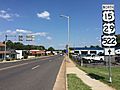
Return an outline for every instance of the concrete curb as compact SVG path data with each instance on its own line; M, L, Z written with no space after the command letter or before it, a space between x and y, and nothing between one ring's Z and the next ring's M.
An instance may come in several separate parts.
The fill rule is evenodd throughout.
M64 59L61 66L59 71L54 85L53 90L66 90L66 73L64 72L66 72L65 59Z
M68 90L68 84L67 79L67 75L66 71L67 67L66 62L67 64L67 59L65 55L65 68L66 66L65 70L66 82L66 90Z

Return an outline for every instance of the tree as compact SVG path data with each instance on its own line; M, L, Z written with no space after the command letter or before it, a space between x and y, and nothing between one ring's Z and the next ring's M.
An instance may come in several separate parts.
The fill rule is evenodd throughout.
M23 50L24 49L24 45L23 44L19 42L15 42L14 45L14 49L19 50Z
M115 46L120 46L120 34L116 35L117 37L117 45Z
M25 50L29 50L33 49L32 46L33 45L25 45L24 48Z
M9 39L6 43L7 48L11 49L22 50L29 50L34 49L41 50L45 50L45 47L44 46L30 45L24 45L24 44L19 42L15 42L15 43L10 40ZM54 50L54 48L50 48L50 50ZM5 40L3 43L5 44Z
M9 39L6 43L7 48L14 49L14 43L10 40Z
M91 45L90 48L95 48L95 46Z
M53 51L56 50L52 47L49 47L48 49L49 51Z
M97 48L100 48L100 46L98 45L94 46Z
M87 46L84 47L87 48Z
M38 46L38 49L41 50L45 50L45 47L43 46Z
M98 45L95 46L91 45L90 48L100 48L100 46Z

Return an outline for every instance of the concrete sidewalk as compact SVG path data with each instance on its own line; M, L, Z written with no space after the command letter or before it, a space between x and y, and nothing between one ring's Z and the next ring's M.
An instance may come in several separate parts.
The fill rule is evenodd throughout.
M103 83L98 80L93 79L88 76L87 73L84 72L78 68L76 66L70 59L69 62L66 62L66 74L76 74L77 76L78 77L87 85L91 87L92 89L93 90L116 90L111 87Z

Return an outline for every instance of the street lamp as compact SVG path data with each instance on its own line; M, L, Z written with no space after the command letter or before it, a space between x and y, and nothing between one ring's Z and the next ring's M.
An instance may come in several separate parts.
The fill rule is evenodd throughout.
M7 35L5 35L5 48L4 52L5 50L4 55L4 60L6 60L6 45L7 39Z
M17 36L9 35L6 34L5 37L5 43L4 56L4 60L6 60L7 53L6 55L7 51L7 43L6 45L7 41L7 38L10 37L15 37Z
M59 16L62 17L67 18L68 22L68 48L67 46L68 52L68 61L69 59L69 47L70 35L69 36L70 30L70 16L62 15Z

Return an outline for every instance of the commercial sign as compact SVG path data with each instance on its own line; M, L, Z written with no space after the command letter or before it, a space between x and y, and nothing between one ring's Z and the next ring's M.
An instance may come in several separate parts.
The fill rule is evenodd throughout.
M34 41L35 36L33 35L26 35L26 41Z
M23 35L19 35L18 38L19 41L23 41Z

